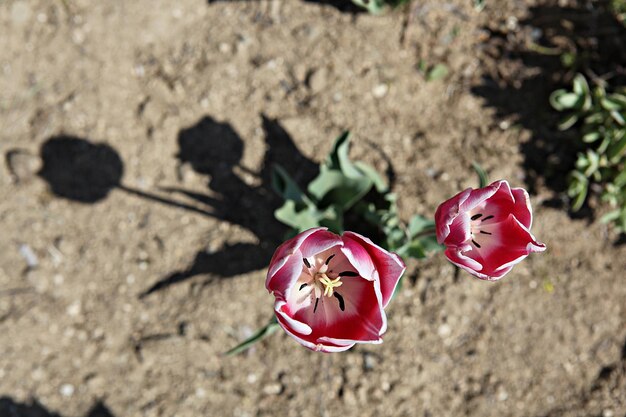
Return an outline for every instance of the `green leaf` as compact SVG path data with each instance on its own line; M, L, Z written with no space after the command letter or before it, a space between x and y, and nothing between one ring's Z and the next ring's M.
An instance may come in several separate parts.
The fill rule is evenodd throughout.
M420 238L419 241L422 246L427 253L433 252L437 252L442 250L446 248L444 246L439 244L435 235L428 235L430 236L425 236Z
M224 353L224 355L231 356L238 354L250 348L254 344L271 335L278 329L279 325L275 317L266 325L266 326L260 329L252 336L233 348Z
M564 109L571 109L577 107L578 102L581 102L580 98L582 98L580 96L574 93L566 93L558 96L556 99L560 106Z
M623 108L622 107L622 103L618 101L614 100L609 96L606 97L601 99L600 102L601 106L605 109L611 111L618 111Z
M561 121L557 126L559 130L563 131L568 129L574 125L578 120L578 115L574 113L568 116Z
M335 205L339 207L344 211L348 209L357 201L369 192L373 184L371 179L365 176L357 179L349 178L341 172L334 170L322 170L318 176L309 185L308 190L311 195L324 205Z
M622 211L618 209L610 212L604 215L599 220L603 223L608 223L617 220L620 216Z
M356 161L354 164L365 176L372 180L374 186L379 193L383 194L389 191L388 185L385 181L374 168L360 161Z
M592 143L596 141L601 138L602 134L601 136L600 132L594 131L595 132L590 132L584 135L583 136L582 140L586 143Z
M415 214L410 220L408 226L408 232L410 239L425 231L430 230L434 230L435 224L434 220L420 215Z
M590 88L586 79L583 75L579 73L575 77L573 81L573 91L576 95L581 96L587 96L591 94Z
M608 147L607 152L607 156L610 161L614 163L617 163L621 157L625 154L626 150L626 130L617 130L613 143Z
M426 76L426 81L432 81L444 78L448 75L449 71L448 67L444 64L442 63L438 63L432 68L430 70Z
M574 199L572 206L572 211L578 211L583 205L587 195L588 191L588 185L589 181L584 175L577 171L573 171L568 190L568 195Z
M610 113L611 117L620 125L622 126L626 125L626 119L625 121L624 116L622 113L615 110L610 111Z
M275 218L285 224L299 231L303 231L311 228L320 226L320 221L323 217L323 214L318 211L315 207L305 206L299 209L298 208L293 200L288 200L279 208L274 213Z
M272 176L271 180L273 189L285 200L293 200L297 202L304 202L306 197L295 182L280 165L274 165L272 171Z
M481 165L474 161L473 163L472 161L472 166L478 177L479 183L479 188L482 188L488 185L489 183L488 175Z

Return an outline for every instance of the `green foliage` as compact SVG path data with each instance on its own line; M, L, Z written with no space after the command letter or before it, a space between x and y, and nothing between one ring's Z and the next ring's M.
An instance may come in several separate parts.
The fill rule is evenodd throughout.
M336 233L341 233L347 229L362 233L386 249L397 252L401 257L425 258L428 252L441 249L434 239L434 222L417 215L406 225L399 219L395 194L391 193L387 184L374 168L359 161L352 161L349 156L350 132L345 132L336 139L329 155L321 165L319 175L308 184L305 194L281 167L276 166L273 175L273 187L286 202L274 213L277 219L292 228L295 234L313 227L323 226Z
M622 24L626 26L626 0L612 0L611 3L611 8L616 17Z
M411 1L412 0L352 0L353 3L361 7L365 8L369 12L373 14L379 14L383 12L387 8L393 8L398 7Z
M224 355L231 356L236 355L248 349L253 345L258 342L274 333L278 329L279 325L275 316L274 316L267 325L257 331L256 333L233 348L224 353Z
M610 93L604 85L597 85L592 89L583 75L578 74L573 81L572 90L559 89L553 92L549 99L551 104L556 110L567 113L559 124L559 129L567 130L578 124L581 129L580 144L584 151L579 153L575 168L570 176L568 193L572 200L572 210L579 210L587 199L591 185L596 184L600 187L602 200L608 202L615 210L603 217L604 221L613 223L619 232L626 232L626 174L624 170L626 163L626 86L617 87Z

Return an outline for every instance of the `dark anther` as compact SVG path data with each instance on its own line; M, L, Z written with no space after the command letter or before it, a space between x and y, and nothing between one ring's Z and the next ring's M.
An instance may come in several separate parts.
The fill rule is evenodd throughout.
M492 215L490 215L481 220L481 222L491 219L495 216Z
M481 234L492 235L492 233L484 231L481 230L480 232Z
M472 243L478 248L482 247L480 246L482 245L480 245L474 240L472 240Z
M330 256L329 256L325 262L326 265L328 265L331 260L331 259L335 257L335 254L334 254Z
M307 268L311 268L311 265L309 261L305 258L303 258L303 261Z
M317 309L319 301L319 298L316 298L314 309L313 313L315 313Z
M359 275L358 273L350 271L344 271L339 274L339 276L354 277L358 277Z
M478 219L483 216L481 215L483 214L476 214L472 216L471 219L473 221Z
M299 289L299 291L300 291L308 285L309 284L305 283L301 285Z
M345 303L343 298L339 293L335 292L332 294L337 298L339 302L339 306L341 311L345 311Z

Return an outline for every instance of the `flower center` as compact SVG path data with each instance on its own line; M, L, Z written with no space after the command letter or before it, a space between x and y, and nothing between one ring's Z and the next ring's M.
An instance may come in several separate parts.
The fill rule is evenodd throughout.
M342 295L335 290L343 284L341 277L358 277L359 273L351 271L345 271L337 273L330 269L330 263L336 254L332 254L323 262L320 260L315 260L313 265L307 258L303 258L303 262L305 267L303 277L304 279L299 289L303 297L311 297L311 302L315 298L313 312L316 312L320 301L324 296L329 297L336 297L340 310L345 312L345 301Z
M494 218L494 215L486 215L483 213L477 213L470 216L471 221L470 226L471 241L473 245L477 248L481 248L481 244L476 240L481 240L487 236L492 235L492 233L486 230L481 229L486 225L482 222L488 221Z
M321 272L317 272L314 276L315 287L320 287L320 291L323 290L323 295L330 297L333 295L334 288L341 287L342 283L339 276L333 279L329 278L326 273ZM316 297L319 298L319 296Z

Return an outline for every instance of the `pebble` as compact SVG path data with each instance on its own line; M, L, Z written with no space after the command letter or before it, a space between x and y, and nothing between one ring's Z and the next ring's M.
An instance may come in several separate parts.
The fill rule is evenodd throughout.
M377 364L377 359L373 356L375 355L368 354L364 354L364 359L363 366L366 371L373 370Z
M451 332L451 327L447 324L442 324L438 329L438 335L443 338L450 336Z
M65 397L69 397L73 395L75 390L75 388L73 385L69 384L63 384L60 388L60 394Z
M263 389L263 393L267 395L277 395L281 393L283 389L282 385L278 383L267 384Z
M312 70L307 78L307 84L310 89L314 92L318 92L324 89L326 85L327 81L327 70L324 68L320 68L322 69Z
M20 254L25 260L27 264L28 268L33 269L31 268L36 268L38 265L38 259L36 255L32 249L28 244L21 244L19 248L19 252Z
M29 152L29 151L21 149L12 149L7 152L5 160L6 160L7 167L15 183L23 182L33 178L40 169L42 165L42 162L40 157Z
M372 89L372 93L375 98L381 98L387 95L389 88L387 84L380 83Z
M81 310L81 305L80 301L75 301L67 307L66 312L69 316L77 316L80 314Z

